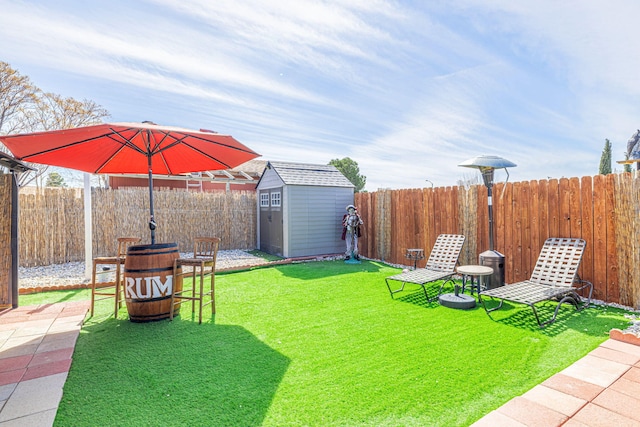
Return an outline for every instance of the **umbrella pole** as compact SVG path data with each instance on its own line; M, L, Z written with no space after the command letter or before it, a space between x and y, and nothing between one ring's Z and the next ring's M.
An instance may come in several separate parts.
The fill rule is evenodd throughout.
M154 217L154 212L153 189L152 164L151 156L148 156L148 169L149 189L150 211L150 215L149 226L151 234L151 245L155 244L155 235L156 223Z

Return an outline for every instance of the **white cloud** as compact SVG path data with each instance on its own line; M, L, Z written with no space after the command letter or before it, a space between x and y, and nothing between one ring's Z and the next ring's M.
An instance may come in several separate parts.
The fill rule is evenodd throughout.
M634 41L640 3L619 0L607 6L598 1L563 2L545 1L464 0L418 4L402 1L260 1L152 0L137 3L114 0L69 5L13 1L5 2L0 18L3 58L27 76L34 67L42 71L49 85L44 90L60 93L56 86L73 87L84 97L106 106L117 121L126 121L137 115L167 124L208 127L234 135L268 159L324 163L347 155L357 161L368 180L367 188L424 186L426 178L440 185L452 185L467 172L456 164L477 154L496 154L518 163L511 176L514 180L595 174L605 137L614 142L614 157L639 125L637 71L640 67L640 49Z

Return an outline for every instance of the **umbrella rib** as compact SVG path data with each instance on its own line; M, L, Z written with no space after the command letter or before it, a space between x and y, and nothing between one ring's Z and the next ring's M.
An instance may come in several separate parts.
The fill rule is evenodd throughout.
M179 144L187 136L185 135L179 139L172 136L167 132L159 132L164 136L158 141L157 141L154 134L149 131L147 135L148 139L148 148L151 156L156 155L156 154L160 156L161 160L164 165L167 171L171 176L172 172L171 169L164 155L163 156L163 151L168 149L174 146ZM159 148L162 144L167 138L173 138L174 142L170 143L170 144L163 148ZM155 144L152 150L151 146L151 140L152 136Z
M197 152L203 156L220 164L228 168L232 167L228 163L224 162L213 156L195 147L191 143L185 142L181 142L189 135L184 135L179 139L171 135L172 138L175 138L175 142L159 150L158 153L161 154L161 152L170 148L177 144L181 143L185 146ZM194 139L198 139L198 140L228 148L238 151L249 153L255 153L251 150L247 150L228 144L217 141L213 141L209 139L199 137L194 135L190 135ZM161 156L168 171L170 169L165 160L164 156L162 154ZM166 137L170 137L167 133Z
M48 149L38 152L29 154L22 157L16 156L16 159L28 161L30 158L44 154L52 153L53 152L78 145L98 139L103 137L108 134L100 135L95 137L89 138L71 143ZM38 162L33 162L36 163Z
M128 147L146 156L146 153L134 144L132 143L118 131L112 128L112 134L105 134L106 137L121 145L120 148L113 153L96 169L96 173L101 173L102 169L108 165L121 151ZM137 134L141 133L138 130Z
M208 139L200 137L196 135L191 135L192 138L207 142L216 144L225 147L238 151L242 151L243 152L256 154L253 150L249 149L245 149L238 147L233 146L233 145L217 141L212 141Z

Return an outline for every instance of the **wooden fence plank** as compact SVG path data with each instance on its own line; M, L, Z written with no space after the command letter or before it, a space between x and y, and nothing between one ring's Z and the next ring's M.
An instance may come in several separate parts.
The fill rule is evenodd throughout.
M568 191L569 195L569 209L568 213L569 217L568 220L570 232L569 237L576 238L582 238L581 196L580 181L578 178L570 178L568 183L569 187ZM583 263L580 264L579 273L580 278L584 276L583 269Z
M582 207L581 194L581 186L579 178L569 178L569 213L570 233L570 237L578 238L582 238L582 215L581 211Z
M548 181L548 217L549 237L561 237L560 228L560 219L559 214L560 210L559 201L559 183L557 179L552 179Z
M594 210L593 214L594 234L594 258L593 262L594 268L594 278L593 282L594 288L594 298L606 301L607 295L607 223L606 219L607 213L605 201L606 199L606 187L605 180L603 175L596 175L593 179L593 190Z
M583 256L581 268L581 277L585 280L593 282L593 268L594 240L593 217L593 200L592 179L589 175L581 179L581 200L582 204L581 215L581 223L582 237L587 243Z
M529 254L528 264L532 269L535 265L539 252L538 248L542 247L543 239L541 242L540 217L540 186L538 181L534 180L529 182L530 186L530 208L531 212L530 223L531 224L530 231L530 242L528 246Z
M434 188L423 189L423 210L424 214L423 219L425 223L425 235L422 248L423 247L425 251L425 255L428 251L428 248L431 248L435 242L436 237L435 236L434 213L435 210L434 205Z
M559 233L557 237L571 237L570 222L570 200L569 181L566 177L559 180L559 187L558 191L559 199Z
M618 275L618 260L616 250L615 221L615 197L614 193L615 187L615 175L610 174L605 177L606 187L606 207L607 211L606 226L607 230L606 259L608 270L607 275L606 300L612 302L619 303L620 299L620 292L617 281Z
M532 203L531 198L531 183L529 182L522 183L520 200L521 204L520 208L521 226L521 237L522 267L521 280L529 279L534 266L531 262L532 253L531 242L532 238L531 215L531 207Z
M459 187L455 186L454 187L450 187L448 204L449 208L448 210L450 217L448 223L448 234L460 234L459 221L459 211L457 207L458 199L458 195Z
M539 230L538 245L534 249L534 253L536 253L536 259L547 238L551 237L549 226L550 225L549 214L549 181L545 180L541 180L538 184L539 199L539 207L538 211L539 219Z
M523 183L518 182L513 184L513 197L512 204L513 210L511 216L513 219L513 233L512 237L513 241L513 251L509 254L512 259L513 271L513 281L518 282L524 280L529 277L524 277L523 266L523 222L522 216L524 209L522 197L523 197Z

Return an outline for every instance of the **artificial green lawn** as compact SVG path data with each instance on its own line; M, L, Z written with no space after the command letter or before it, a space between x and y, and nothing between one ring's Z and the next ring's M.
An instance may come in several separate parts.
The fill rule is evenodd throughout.
M200 326L185 305L176 320L137 324L127 321L124 307L118 320L109 315L110 303L102 302L95 317L88 319L80 334L55 424L59 426L411 426L466 426L571 364L606 340L610 329L629 326L622 310L599 306L578 313L570 306L563 306L555 323L540 330L529 307L507 305L489 318L481 307L466 311L447 308L425 301L421 288L407 286L407 291L391 299L383 279L400 271L381 263L364 261L358 266L335 260L278 266L216 276L217 314L212 322L209 312ZM76 291L21 296L20 305L86 299L89 293Z

